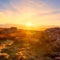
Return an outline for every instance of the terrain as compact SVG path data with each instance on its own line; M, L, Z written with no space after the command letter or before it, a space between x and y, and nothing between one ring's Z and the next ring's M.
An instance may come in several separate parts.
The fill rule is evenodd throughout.
M0 60L60 60L60 28L58 27L48 28L43 31L39 30L41 31L32 30L28 30L18 29L15 27L12 27L8 28L0 28Z

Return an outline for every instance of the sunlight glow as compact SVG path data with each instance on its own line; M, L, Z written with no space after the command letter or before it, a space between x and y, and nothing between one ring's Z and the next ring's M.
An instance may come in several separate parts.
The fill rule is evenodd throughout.
M28 22L27 21L26 26L29 27L33 26L32 23Z

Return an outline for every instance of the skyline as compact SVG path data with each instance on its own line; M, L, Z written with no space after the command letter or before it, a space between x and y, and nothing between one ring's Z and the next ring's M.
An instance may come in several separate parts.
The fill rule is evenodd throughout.
M35 26L44 25L55 25L60 26L60 0L0 0L0 24L20 24L24 25L25 23L29 22Z

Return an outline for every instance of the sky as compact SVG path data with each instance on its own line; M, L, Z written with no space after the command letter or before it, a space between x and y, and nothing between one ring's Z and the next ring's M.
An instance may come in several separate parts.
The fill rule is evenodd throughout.
M0 24L24 24L28 22L29 22L35 26L36 24L36 26L43 25L53 25L60 26L60 0L0 0Z

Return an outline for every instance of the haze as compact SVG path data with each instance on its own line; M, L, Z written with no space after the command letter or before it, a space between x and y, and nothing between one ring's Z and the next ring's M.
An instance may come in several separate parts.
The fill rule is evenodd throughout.
M0 24L20 24L21 25L22 24L23 25L28 22L31 22L29 23L33 24L33 26L47 25L53 25L60 26L60 0L0 0Z

